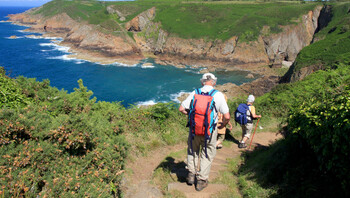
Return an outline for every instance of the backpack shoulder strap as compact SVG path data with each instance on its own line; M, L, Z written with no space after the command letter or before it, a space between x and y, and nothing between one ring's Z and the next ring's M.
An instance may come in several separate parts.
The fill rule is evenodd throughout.
M218 91L219 90L213 89L209 92L208 96L209 95L213 97Z
M201 94L201 90L202 89L199 88L195 89L195 94Z

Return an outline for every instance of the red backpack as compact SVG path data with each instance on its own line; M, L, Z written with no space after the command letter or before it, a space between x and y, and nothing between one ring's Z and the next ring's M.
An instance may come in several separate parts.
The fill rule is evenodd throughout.
M211 135L216 126L214 115L214 111L217 111L215 105L214 98L214 94L218 92L218 91L214 89L212 90L208 93L203 93L200 89L196 89L195 92L194 96L191 102L189 114L189 132L192 137L191 141L195 135L201 136L205 136L205 148L207 151L206 146L207 140L210 139L210 135ZM191 148L192 146L192 141L191 142Z

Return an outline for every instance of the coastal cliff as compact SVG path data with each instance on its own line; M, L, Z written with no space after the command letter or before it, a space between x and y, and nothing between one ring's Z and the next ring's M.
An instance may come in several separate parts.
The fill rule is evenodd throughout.
M293 62L300 50L311 43L314 34L318 26L318 22L322 6L317 6L313 11L309 11L307 15L302 16L301 20L298 24L281 27L283 32L276 34L271 34L268 27L264 27L260 35L256 41L245 42L240 40L239 36L235 36L225 41L218 40L212 41L208 41L204 39L185 39L172 36L160 28L161 25L152 21L152 17L144 17L151 15L147 13L154 13L154 8L143 13L135 17L127 26L128 31L132 31L137 44L141 51L155 54L158 61L178 65L206 66L210 69L215 69L215 67L223 67L227 69L234 67L244 68L247 65L264 65L268 64L275 67L280 67L283 61Z
M27 30L37 32L43 32L50 35L56 35L63 38L62 44L72 47L73 51L78 52L77 56L97 62L112 62L114 61L131 63L135 64L146 57L151 57L155 59L157 63L164 64L172 64L180 67L187 65L202 67L207 67L210 72L218 68L223 68L228 70L237 69L246 69L251 66L257 67L263 65L270 65L276 67L280 67L283 61L293 62L301 49L311 43L314 34L318 26L318 22L322 6L317 6L314 10L310 11L296 24L284 26L281 32L273 35L267 26L263 28L260 35L256 41L241 41L240 36L233 36L229 39L225 41L220 40L196 39L187 39L176 37L165 31L160 23L153 20L156 15L156 8L154 7L142 12L131 20L124 23L117 23L117 30L112 32L106 33L99 25L91 24L73 19L64 13L48 17L43 16L30 11L25 13L9 16L9 21L20 24L32 26ZM108 12L121 15L117 8L113 7L108 7Z

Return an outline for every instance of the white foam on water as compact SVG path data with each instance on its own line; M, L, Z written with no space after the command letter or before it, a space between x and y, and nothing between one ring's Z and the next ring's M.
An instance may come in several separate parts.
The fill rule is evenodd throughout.
M96 64L105 65L110 65L124 67L135 67L138 65L136 64L130 65L123 63L115 62L111 64L106 64L98 63Z
M190 94L191 92L180 91L180 92L173 94L170 95L170 99L175 102L178 103L182 102L181 101L177 99L184 94Z
M142 65L141 68L146 69L151 68L155 68L155 66L153 65Z
M151 106L157 104L154 100L150 100L148 101L138 102L137 105L138 107L143 106Z
M25 34L29 34L34 32L30 32L23 30L17 30L17 32L24 33ZM23 26L26 27L30 27L28 26ZM21 24L20 26L22 26Z
M53 57L48 57L48 59L54 59L66 61L73 61L77 64L81 64L87 62L84 60L75 58L69 57L69 54L67 54L65 55Z
M12 37L4 37L7 39L21 39L25 37L22 36L18 36L14 37L10 38Z
M48 37L36 35L27 35L24 37L31 39L39 39L52 40L52 42L61 42L63 39L60 37Z
M68 47L56 45L55 48L55 49L59 51L66 52L68 53L70 48L71 47Z
M190 70L191 69L186 69L183 71L190 73L196 74L200 74L200 71Z
M70 48L70 47L61 46L55 43L40 43L39 45L43 47L53 47L52 51L53 50L56 50L68 53Z
M56 46L58 44L50 43L41 43L38 45L43 46Z
M76 63L77 64L81 64L86 62L82 60L76 60L75 64Z

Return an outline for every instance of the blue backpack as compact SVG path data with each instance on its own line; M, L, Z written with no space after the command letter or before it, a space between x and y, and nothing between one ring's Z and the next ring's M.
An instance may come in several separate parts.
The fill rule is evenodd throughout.
M249 111L249 106L251 106L244 103L240 103L242 104L239 104L238 108L236 109L235 114L234 113L236 123L239 123L240 125L244 125L248 123L247 115L247 111Z

